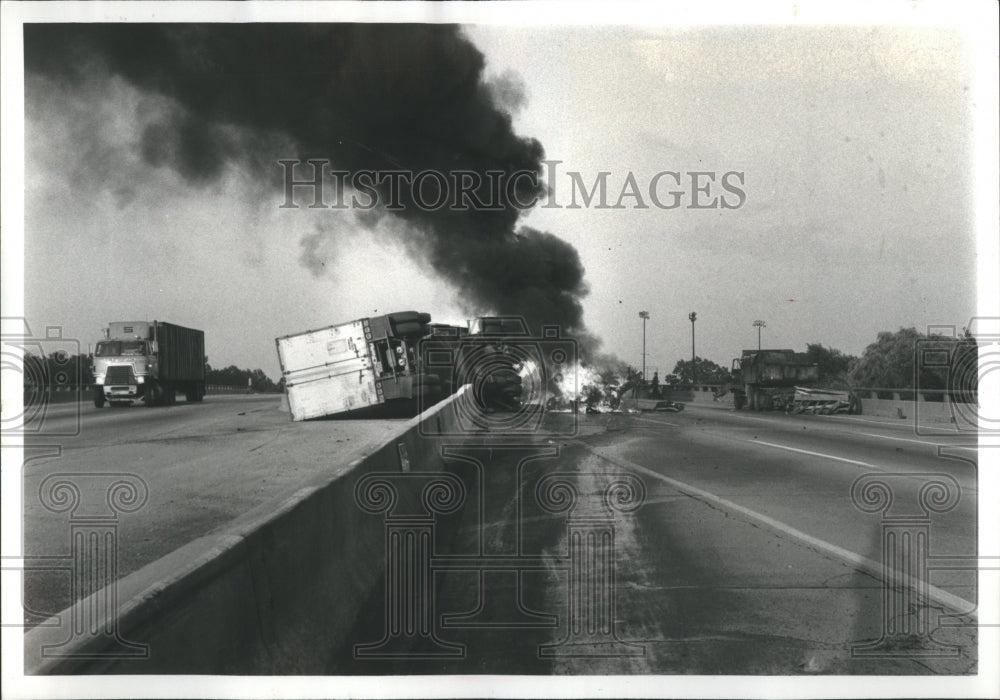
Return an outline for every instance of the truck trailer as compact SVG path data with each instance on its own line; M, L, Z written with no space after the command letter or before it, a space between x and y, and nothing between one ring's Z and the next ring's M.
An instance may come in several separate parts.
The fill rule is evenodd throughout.
M775 350L744 350L741 358L734 359L732 366L733 384L731 388L736 409L747 408L760 411L777 409L792 413L861 413L861 403L852 392L818 388L814 386L819 380L819 367L804 353L797 353L788 349Z
M429 313L406 311L361 319L277 338L276 346L292 419L298 421L339 414L389 402L443 396L444 390L438 375L421 372L417 343L432 332Z
M530 374L524 363L539 365L543 356L520 317L477 317L463 326L431 323L431 314L407 311L368 318L276 338L276 346L292 419L296 421L348 413L380 404L409 402L412 409L423 410L468 384L472 387L470 395L482 412L521 410L526 399L541 393L538 389L526 398L521 375ZM542 343L566 359L575 358L575 353L561 347L572 342L548 338Z
M93 360L94 388L93 400L97 408L103 407L106 402L113 406L128 405L141 400L147 406L173 404L178 392L184 393L188 402L200 402L205 394L205 360L203 331L155 320L111 322L104 332L105 340L97 343Z
M789 349L766 349L762 350L743 350L741 358L734 359L732 365L734 406L737 410L745 407L755 410L787 409L795 403L796 386L807 387L819 381L819 367L804 353L797 353Z

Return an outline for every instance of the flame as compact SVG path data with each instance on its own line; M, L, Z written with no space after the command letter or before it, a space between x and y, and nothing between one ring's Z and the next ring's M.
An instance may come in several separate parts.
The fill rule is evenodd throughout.
M554 397L550 399L550 407L558 409L581 410L585 408L587 412L610 413L616 410L612 402L616 396L611 388L617 384L617 378L611 378L610 384L595 367L582 364L579 361L571 365L562 367L552 380Z
M600 388L603 384L599 373L591 367L587 367L577 362L562 369L560 373L555 376L554 383L562 397L568 400L581 399L586 399L588 391L594 387Z
M567 412L585 409L589 412L608 413L618 411L616 388L620 381L619 377L603 377L596 367L585 365L578 361L568 365L542 368L538 362L525 358L516 369L522 380L522 401L526 404L542 404L549 410L557 412Z

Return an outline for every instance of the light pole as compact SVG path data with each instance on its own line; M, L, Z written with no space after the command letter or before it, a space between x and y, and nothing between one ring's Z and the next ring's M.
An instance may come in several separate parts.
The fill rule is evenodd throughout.
M696 312L690 312L688 317L692 324L692 372L693 384L697 384L697 382L695 346L695 330Z
M762 350L761 349L761 328L766 327L766 323L762 320L755 320L752 325L758 329L758 351Z
M642 379L645 383L646 373L646 322L650 317L649 312L640 310L639 315L643 322L642 358Z

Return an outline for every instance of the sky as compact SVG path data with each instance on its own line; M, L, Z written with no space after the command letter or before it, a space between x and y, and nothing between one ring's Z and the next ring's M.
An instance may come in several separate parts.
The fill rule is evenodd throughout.
M65 335L92 345L110 320L160 319L205 330L209 363L254 368L279 377L275 337L391 311L430 311L435 321L455 322L493 310L467 278L471 270L524 266L545 275L537 255L560 257L553 265L582 311L582 323L604 350L638 367L642 362L642 309L651 314L646 326L647 367L666 373L691 354L690 312L696 312L696 354L724 365L758 342L754 320L764 320L763 345L801 350L813 342L859 355L880 331L940 324L964 325L977 312L976 241L971 163L975 148L970 44L960 28L941 26L545 26L479 25L463 27L456 41L470 43L484 58L476 100L486 94L514 129L503 143L520 146L537 139L554 171L555 192L509 225L552 234L525 233L523 252L508 259L484 243L479 262L462 261L465 277L444 272L452 248L480 244L473 227L435 239L424 221L390 213L307 208L282 208L280 158L301 156L303 136L274 117L265 129L218 116L220 140L248 153L213 161L212 177L192 177L159 125L181 123L193 109L163 87L177 76L142 79L69 55L87 68L70 76L42 67L25 75L25 316L34 327L61 325ZM297 104L292 91L244 98L280 104L292 124L339 119L352 108L331 91ZM574 176L589 189L604 172L609 206L572 207ZM658 191L683 190L682 206L667 210L652 205L648 187L662 171L679 173L681 186L661 177ZM702 202L721 196L735 208L692 208L691 172L715 173ZM419 96L402 82L387 109L405 112ZM286 79L296 84L327 79L321 63ZM381 64L358 62L350 67L364 80L380 81ZM253 71L250 41L233 49ZM48 54L71 50L72 42L39 45ZM426 134L415 126L409 144L416 149ZM205 143L205 159L223 147Z

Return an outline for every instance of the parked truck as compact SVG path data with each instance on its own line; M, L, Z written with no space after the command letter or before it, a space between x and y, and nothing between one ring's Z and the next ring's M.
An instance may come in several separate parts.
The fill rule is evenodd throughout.
M741 358L734 359L732 366L733 383L730 388L736 409L748 408L757 411L777 409L792 413L861 413L861 403L852 392L814 387L820 378L818 365L804 353L795 353L792 349L776 350L744 350Z
M362 319L276 338L276 346L292 419L298 421L343 413L393 401L443 395L444 391L439 376L421 371L417 343L432 332L429 313L407 311Z
M147 406L173 404L178 392L184 393L188 402L200 402L205 394L205 360L203 331L155 320L111 322L104 332L104 340L97 343L93 359L94 389L93 400L97 408L103 407L106 402L113 406L128 405L140 400Z

